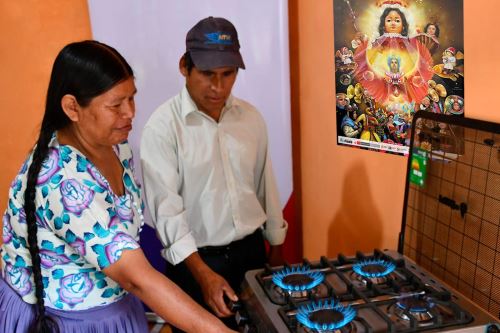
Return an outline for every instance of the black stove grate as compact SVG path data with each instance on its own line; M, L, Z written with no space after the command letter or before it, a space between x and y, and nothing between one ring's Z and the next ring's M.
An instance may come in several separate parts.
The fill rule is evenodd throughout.
M450 293L432 290L428 288L424 292L426 296L414 295L410 296L406 295L389 297L371 298L363 297L362 291L356 291L362 298L357 301L340 303L342 306L349 307L351 311L357 314L350 323L334 331L335 332L350 333L354 332L359 333L368 332L372 333L391 332L397 333L418 332L430 330L444 329L450 327L464 325L469 323L474 319L469 313L453 302ZM310 333L321 332L321 330L312 330L304 327L296 317L300 313L300 309L306 307L314 307L315 301L310 300L301 302L293 301L277 310L291 333ZM428 310L431 314L428 319L420 320L419 314L400 307L401 299L406 299L411 297L419 297L428 301L431 305Z
M373 332L415 332L442 328L470 323L473 319L471 315L455 303L450 292L437 284L430 284L415 273L410 267L406 267L405 259L395 259L381 251L376 249L372 255L368 255L358 252L355 257L349 258L341 254L334 260L322 257L319 262L313 264L307 260L297 266L286 266L282 268L273 268L268 266L262 271L256 277L267 296L274 304L279 305L278 314L292 333L314 333L323 331L312 328L308 328L303 319L305 315L301 312L304 308L313 309L327 300L357 314L351 322L343 326L324 330L326 332ZM307 267L307 271L319 271L326 277L321 284L321 288L302 297L291 297L286 294L281 294L276 291L272 278L275 273L283 270L293 272L301 271L301 267ZM369 277L363 281L358 279L354 267L358 267L359 263L379 263L384 262L383 267L391 267L391 271L386 280L380 283L374 283ZM421 305L424 300L433 305L424 313L414 306L407 309L402 308L401 304L412 297L419 300ZM329 311L322 311L321 317L327 316Z
M339 332L355 332L357 333L370 332L376 333L381 332L405 333L410 332L421 332L430 330L443 329L454 326L466 325L474 319L469 314L461 309L455 303L438 301L446 305L452 315L442 314L436 309L432 308L433 316L429 321L423 322L419 321L414 314L407 311L408 320L401 319L395 313L391 312L390 308L395 306L396 300L387 300L383 301L353 305L352 308L356 313L360 314L353 319L350 324L342 327ZM294 313L298 312L298 307L307 306L309 303L300 303L296 305L288 305L283 307L278 310L285 323L291 333L314 332L318 331L301 329L302 324L296 320Z
M306 260L299 264L276 268L267 265L263 271L257 275L257 279L271 302L278 305L284 305L291 301L297 301L312 300L322 298L331 298L346 302L362 298L376 297L381 295L402 293L415 291L424 288L405 267L403 260L396 260L388 256L378 249L370 257L358 252L354 258L348 258L341 254L334 261L324 257L317 263L313 264ZM282 272L298 272L304 270L303 267L307 267L306 272L320 272L325 275L323 281L314 288L303 294L296 296L283 291L280 285L274 283L273 279ZM376 262L382 262L391 267L391 274L387 275L380 283L376 283L370 278L360 278L354 270L354 266L362 262Z
M305 259L302 264L312 271L320 271L325 277L318 290L301 297L285 297L272 287L272 277L274 273L283 269L296 272L299 266L269 267L247 272L240 297L244 305L239 313L241 318L250 318L244 332L303 333L378 333L389 332L398 333L431 331L433 332L470 330L476 332L500 327L500 323L473 303L442 283L431 274L422 269L406 256L396 251L375 249L371 254L358 253L350 258L340 254L335 258L322 257L317 261L311 262ZM360 281L353 269L357 263L387 261L387 265L393 264L395 268L383 282L368 279ZM339 308L331 309L323 309L324 303ZM341 313L340 309L349 309L345 313ZM304 313L304 309L309 310L313 313ZM345 318L352 321L342 323Z

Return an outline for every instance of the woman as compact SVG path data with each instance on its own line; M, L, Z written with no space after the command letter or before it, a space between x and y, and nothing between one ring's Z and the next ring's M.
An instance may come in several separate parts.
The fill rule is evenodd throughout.
M133 164L131 151L126 142L135 112L134 97L136 90L131 67L115 49L96 41L85 41L66 45L58 55L54 63L48 89L45 112L36 146L10 187L8 208L3 218L2 275L0 282L0 332L148 332L147 324L139 298L166 320L188 332L231 332L216 318L196 304L174 284L150 266L139 247L138 238L143 223L141 189L133 175Z

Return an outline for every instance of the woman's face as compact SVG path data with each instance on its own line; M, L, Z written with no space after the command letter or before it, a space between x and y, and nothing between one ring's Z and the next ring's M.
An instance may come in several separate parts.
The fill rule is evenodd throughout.
M429 25L427 28L426 33L432 36L435 36L436 30L436 26L434 25Z
M82 108L78 122L75 125L88 141L98 145L114 145L122 142L127 139L128 135L132 128L132 120L135 114L135 108L134 97L136 90L133 77L131 77L114 86L114 87L102 94L93 98L88 106Z
M388 13L388 14L385 19L385 23L384 25L386 34L387 33L396 33L400 34L403 30L403 26L402 19L398 12L397 12L393 10Z

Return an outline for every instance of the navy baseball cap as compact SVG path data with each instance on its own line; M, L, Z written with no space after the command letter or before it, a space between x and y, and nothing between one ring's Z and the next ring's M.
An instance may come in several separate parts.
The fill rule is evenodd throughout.
M187 33L186 40L186 52L189 52L196 68L203 70L208 70L221 67L236 67L246 69L241 55L239 51L240 46L236 29L231 22L223 18L214 17L210 16L200 21Z

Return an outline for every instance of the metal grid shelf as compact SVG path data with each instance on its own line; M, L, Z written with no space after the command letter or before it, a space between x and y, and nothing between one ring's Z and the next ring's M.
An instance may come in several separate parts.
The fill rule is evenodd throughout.
M400 236L399 251L406 255L475 302L494 316L500 317L500 124L423 112L415 116L408 168L402 231ZM412 170L412 159L415 154L425 155L426 171L424 185L417 185L411 182L409 175Z

